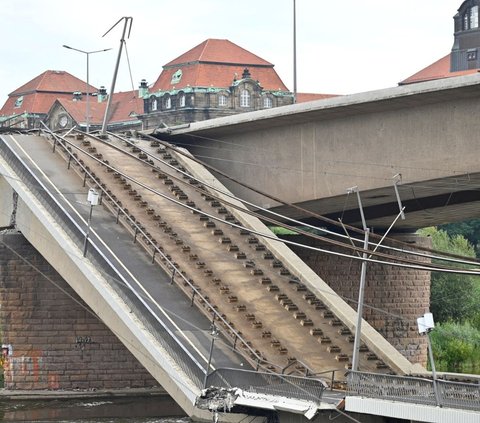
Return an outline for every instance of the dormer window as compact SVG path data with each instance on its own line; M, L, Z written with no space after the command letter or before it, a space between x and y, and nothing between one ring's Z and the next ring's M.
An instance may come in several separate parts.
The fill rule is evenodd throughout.
M264 97L263 102L264 109L265 108L271 108L273 107L273 103L272 98L267 96L268 97Z
M17 98L14 105L14 108L20 108L22 105L24 97L22 96L21 96Z
M151 111L156 111L158 107L158 103L156 98L155 97L151 99Z
M250 93L248 90L244 89L241 91L240 98L240 107L250 107Z
M185 107L186 103L186 99L184 94L182 92L180 95L179 93L179 97L178 101L179 107Z
M471 7L466 10L464 15L463 16L463 30L475 29L479 27L479 7L480 6L476 5Z
M220 107L224 107L227 106L227 96L223 94L220 94L218 97L218 104Z
M166 110L167 109L171 109L172 106L171 97L168 96L165 100L164 105Z

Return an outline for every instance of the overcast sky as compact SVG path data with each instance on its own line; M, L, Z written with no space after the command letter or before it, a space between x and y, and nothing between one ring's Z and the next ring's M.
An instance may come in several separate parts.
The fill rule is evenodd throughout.
M87 51L112 47L112 51L90 55L90 83L97 87L104 85L110 90L123 24L102 38L103 34L123 16L133 16L133 26L127 45L134 88L143 77L150 83L154 83L165 64L208 38L227 39L271 62L286 85L293 91L293 0L82 0L0 0L0 34L1 38L0 103L5 101L8 94L46 70L64 70L86 81L86 55L62 48L63 43ZM463 1L459 0L348 0L337 1L316 0L296 0L297 18L297 84L299 92L348 94L395 86L400 81L449 53L453 43L453 16ZM133 88L125 55L122 59L115 91L125 91Z

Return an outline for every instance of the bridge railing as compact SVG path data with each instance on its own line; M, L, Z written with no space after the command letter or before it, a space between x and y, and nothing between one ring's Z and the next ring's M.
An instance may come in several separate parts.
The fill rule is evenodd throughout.
M403 402L435 406L443 406L452 408L465 409L480 411L480 384L476 383L463 383L447 381L437 379L438 396L436 396L434 382L432 379L427 379L415 377L388 375L381 374L351 371L348 375L347 382L347 395L352 396L357 396Z
M202 388L205 371L177 338L154 312L145 300L122 275L114 265L92 239L90 243L91 248L87 249L87 256L110 284L111 288L117 293L130 308L136 317L146 326L157 341L163 347L185 374L198 388ZM0 152L3 158L21 179L23 183L27 186L35 197L74 242L81 246L85 238L86 232L64 207L61 203L40 180L31 172L26 164L8 146L5 142L0 142Z
M318 379L301 377L271 373L259 372L238 369L224 368L220 368L209 374L207 378L207 387L212 387L229 389L234 388L239 388L246 392L259 395L272 395L313 402L314 404L319 405L321 401L322 395L327 386L324 382Z

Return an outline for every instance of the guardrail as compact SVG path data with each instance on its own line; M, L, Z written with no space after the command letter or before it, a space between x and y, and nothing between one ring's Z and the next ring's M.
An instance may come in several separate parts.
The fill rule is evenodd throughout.
M352 371L348 373L347 382L347 395L419 404L480 411L480 383L464 383L447 381L439 379L435 380L415 377L388 375ZM435 383L437 384L438 398L435 393Z
M320 404L323 392L327 387L323 381L316 379L271 373L257 372L239 369L223 368L216 370L207 376L207 387L211 386L228 389L235 388L239 388L247 392L258 394L271 395L310 401L318 405Z

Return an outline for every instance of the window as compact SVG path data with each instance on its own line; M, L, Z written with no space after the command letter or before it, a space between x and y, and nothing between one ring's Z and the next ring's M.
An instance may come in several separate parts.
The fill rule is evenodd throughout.
M241 91L240 98L240 107L250 107L250 94L248 90L245 89Z
M21 96L17 98L14 105L14 108L18 108L21 107L21 106L23 102L23 98L24 100L23 96Z
M477 50L475 49L469 49L467 52L467 60L469 61L473 61L477 59Z
M185 95L183 94L179 94L178 103L180 108L181 107L185 107L186 102Z
M226 95L220 94L218 97L218 105L222 107L228 106L227 105L227 97Z
M265 108L272 108L273 106L273 102L271 97L264 97L263 102L264 109Z
M474 29L478 28L479 26L479 6L475 5L465 11L465 13L463 16L463 30Z
M478 28L479 24L479 6L477 5L475 6L473 6L470 10L470 28Z
M152 98L151 101L151 111L156 111L158 107L158 103L156 98Z
M172 106L171 97L168 96L165 100L164 106L165 104L165 109L170 109Z

